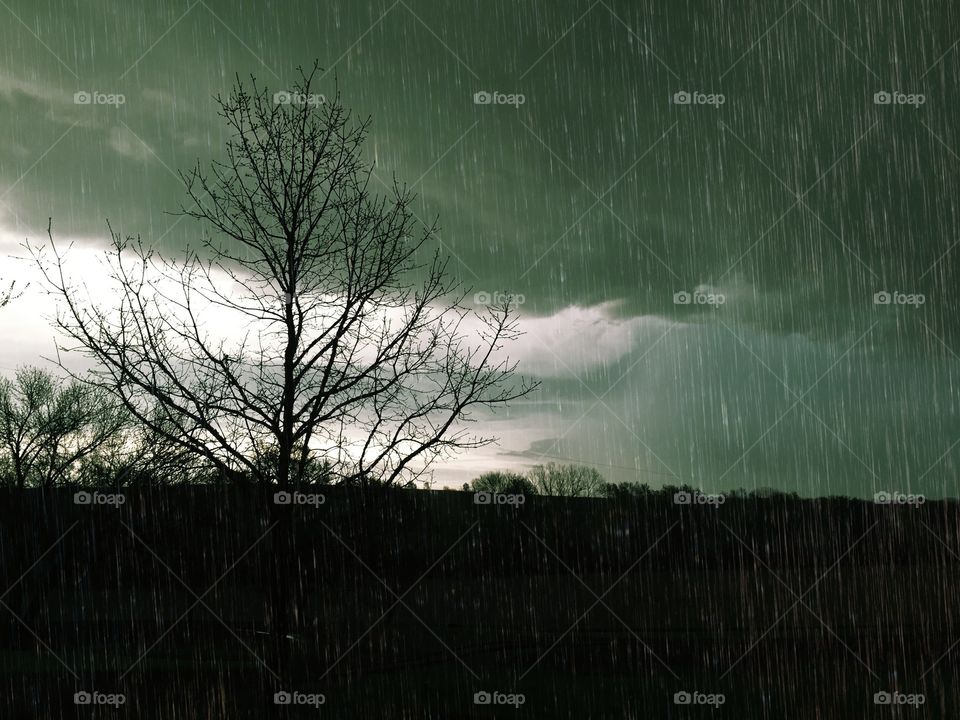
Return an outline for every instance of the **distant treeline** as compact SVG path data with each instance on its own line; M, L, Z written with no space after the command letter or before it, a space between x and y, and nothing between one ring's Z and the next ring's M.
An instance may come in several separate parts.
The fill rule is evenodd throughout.
M768 488L754 490L736 489L719 493L705 493L689 484L668 484L653 489L646 483L635 481L608 483L596 468L573 464L559 464L550 462L545 465L536 465L525 474L509 471L496 471L485 473L470 483L464 485L462 490L507 495L570 497L584 497L618 499L654 497L671 497L676 504L705 505L721 505L729 498L743 498L750 497L767 498L779 496L785 498L800 499L796 492L787 493Z

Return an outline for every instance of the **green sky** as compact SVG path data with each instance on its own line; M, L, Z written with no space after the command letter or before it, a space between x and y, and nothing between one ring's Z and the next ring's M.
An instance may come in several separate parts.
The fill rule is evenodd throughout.
M62 237L102 242L107 218L121 233L138 234L168 254L196 241L197 227L169 215L185 197L175 171L216 157L224 142L213 96L228 89L236 72L283 91L315 57L326 70L318 89L331 94L338 83L345 103L374 122L369 151L379 178L416 184L421 218L441 218L438 243L456 258L453 268L476 291L522 293L526 335L514 351L526 373L544 380L538 395L483 423L505 441L437 472L440 481L462 480L485 468L522 466L556 457L595 463L609 479L689 483L706 489L773 486L800 492L869 494L885 488L957 495L959 330L955 289L960 247L958 90L960 7L951 2L860 3L627 1L287 2L120 3L0 2L0 231L6 256L26 237L41 239L49 216ZM50 327L29 315L43 300L33 286L0 320L0 330L18 338L0 353L4 368L35 361L52 346ZM676 304L676 293L696 291L725 299L722 305ZM77 92L123 95L123 104L76 104ZM476 104L477 91L523 96L522 104ZM4 279L28 272L13 258L2 261ZM889 305L874 303L877 292L900 292ZM921 294L924 304L895 304Z

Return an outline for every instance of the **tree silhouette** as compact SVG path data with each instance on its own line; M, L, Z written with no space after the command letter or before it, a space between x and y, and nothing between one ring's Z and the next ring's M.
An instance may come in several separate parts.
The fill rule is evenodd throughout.
M434 227L415 232L411 193L396 182L385 198L370 192L371 166L361 155L370 120L355 121L336 96L312 103L316 66L287 94L272 96L254 80L237 82L227 98L217 97L229 134L224 161L182 174L191 203L180 210L206 228L200 249L174 259L161 257L141 241L112 232L108 278L118 291L115 302L96 300L66 273L65 258L48 228L50 256L44 248L30 248L54 293L63 301L56 322L73 346L96 362L91 382L117 395L128 412L152 431L200 455L222 471L237 472L284 487L299 485L314 455L335 482L391 482L418 477L437 457L494 440L465 429L477 409L494 409L526 394L534 386L514 375L515 363L496 359L504 344L517 336L516 319L508 303L477 314L463 304L467 291L446 272L449 260L427 250ZM244 333L234 338L218 327L226 316Z
M40 368L28 367L17 370L15 379L0 378L0 449L10 483L20 490L28 486L48 487L73 478L80 464L117 435L129 420L112 397L97 389L78 382L65 382L48 371Z
M535 495L537 491L533 484L523 475L509 471L490 471L473 480L467 487L473 491L478 492L484 491L488 492Z
M606 483L601 474L595 468L570 464L559 464L551 462L545 465L537 465L530 469L527 477L539 494L551 496L580 497L603 497L606 493Z
M648 484L637 481L626 481L618 483L608 483L603 488L603 495L608 498L615 500L624 500L649 497L655 492L651 490Z

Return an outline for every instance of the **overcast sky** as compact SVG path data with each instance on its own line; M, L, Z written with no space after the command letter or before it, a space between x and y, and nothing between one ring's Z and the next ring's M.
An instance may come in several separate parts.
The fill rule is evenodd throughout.
M172 255L197 239L198 227L167 214L185 200L175 170L217 157L224 139L213 96L228 90L236 72L283 91L315 57L326 70L318 90L330 94L338 82L345 103L374 122L368 151L381 181L397 176L419 192L418 216L440 219L439 246L454 257L452 270L476 292L522 294L524 338L512 348L524 372L543 381L540 392L483 424L502 441L436 470L440 482L462 482L489 468L520 468L557 458L595 464L608 479L692 484L708 491L771 486L804 494L870 494L881 489L957 495L959 326L957 318L959 130L960 7L950 1L870 4L774 1L715 3L671 0L387 2L170 2L137 4L21 0L0 6L0 253L15 255L23 239L43 240L50 216L57 236L92 249L83 271L97 278L91 253L107 238L106 221ZM0 365L5 371L53 352L52 330L38 315L50 306L36 283L0 314ZM28 277L25 264L5 257L0 278Z

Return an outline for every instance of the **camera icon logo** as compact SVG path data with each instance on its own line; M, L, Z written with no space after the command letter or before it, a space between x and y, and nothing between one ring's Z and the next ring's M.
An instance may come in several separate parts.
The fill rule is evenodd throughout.
M88 705L92 703L92 697L90 693L85 691L80 691L73 694L73 700L76 705Z
M885 291L881 291L874 294L874 305L887 305L891 304L891 294Z
M492 503L493 497L493 493L486 491L483 491L474 493L474 504L479 505L487 505Z
M874 94L874 103L877 105L887 105L891 104L892 100L892 96L889 92L885 91L880 91Z
M81 491L74 494L73 498L75 505L90 505L92 502L92 497L91 493L85 491Z
M274 694L273 698L274 704L279 705L288 705L292 703L292 696L289 692L283 691L279 691Z
M692 301L692 297L690 293L685 291L680 291L673 294L673 302L677 305L689 305Z
M673 94L673 104L680 105L687 105L691 104L692 99L690 93L686 91L679 91Z
M73 94L73 98L74 104L81 105L88 105L92 103L92 96L90 92L84 91L79 91Z
M479 105L488 105L492 103L493 99L492 93L485 91L479 91L475 92L473 96L474 104Z
M879 705L890 705L892 702L892 697L890 693L885 691L881 691L874 694L874 704Z
M675 493L673 498L674 504L679 505L690 505L692 501L691 493L684 491L680 491Z
M492 300L490 293L482 291L474 294L474 304L483 306L490 305Z
M674 694L674 704L679 705L690 705L692 702L692 697L690 693L686 691L680 691Z
M291 97L291 93L287 91L280 91L273 94L275 95L273 97L274 104L285 105L291 104L292 99Z
M287 505L291 504L292 497L290 493L285 491L279 491L274 494L273 499L275 504L280 505Z
M474 704L479 705L488 705L492 703L492 697L490 693L486 691L480 691L474 694Z

